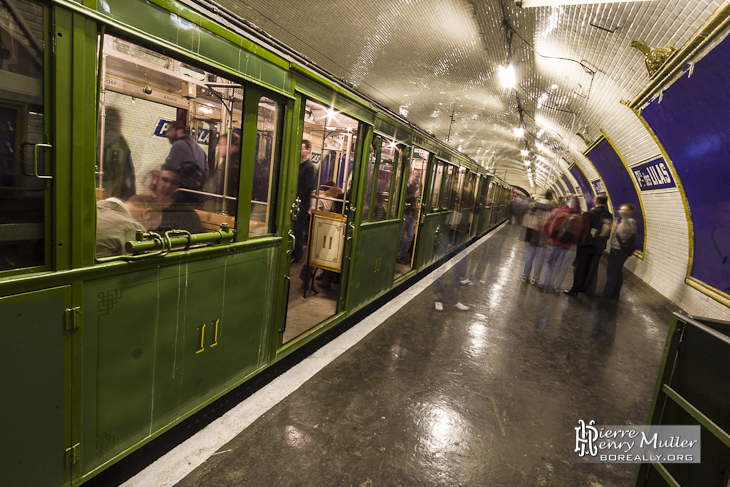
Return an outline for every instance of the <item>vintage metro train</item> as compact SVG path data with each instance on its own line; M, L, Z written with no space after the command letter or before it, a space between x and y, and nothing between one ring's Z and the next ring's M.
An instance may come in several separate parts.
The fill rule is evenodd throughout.
M68 485L82 483L180 421L425 270L458 247L486 233L504 219L511 189L502 181L420 129L338 81L296 53L231 17L224 25L170 0L39 1L17 0L1 4L0 131L0 324L4 337L2 407L3 454L0 458L3 485ZM97 253L97 209L99 201L156 191L170 146L165 135L169 123L184 120L208 161L206 182L195 187L172 180L174 194L191 196L172 227L136 232L119 255ZM306 242L302 259L291 259L296 237L297 193L304 141L316 171L309 216L304 213Z

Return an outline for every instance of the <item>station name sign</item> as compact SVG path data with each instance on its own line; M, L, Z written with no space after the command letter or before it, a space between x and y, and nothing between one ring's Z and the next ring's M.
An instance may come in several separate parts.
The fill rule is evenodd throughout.
M632 167L630 169L641 191L645 191L675 188L677 183L674 180L671 172L667 164L662 157L654 160Z
M606 194L606 191L602 181L600 179L596 179L598 180L591 181L594 191L596 195L602 194Z

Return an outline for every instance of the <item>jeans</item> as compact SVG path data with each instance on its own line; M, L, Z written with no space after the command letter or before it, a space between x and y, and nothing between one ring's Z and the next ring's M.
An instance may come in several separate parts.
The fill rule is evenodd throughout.
M542 280L539 284L541 288L546 287L550 281L551 275L555 272L556 276L553 288L554 292L559 292L566 274L569 266L573 263L576 251L571 248L567 248L557 245L553 245L546 264L544 274Z
M530 278L531 271L534 279L539 279L540 277L545 259L548 253L546 247L537 245L529 245L523 271L523 278ZM533 260L534 262L534 268L533 265Z
M619 299L619 297L623 282L623 266L629 256L619 249L611 248L608 259L607 270L607 280L603 290L601 296L606 298Z

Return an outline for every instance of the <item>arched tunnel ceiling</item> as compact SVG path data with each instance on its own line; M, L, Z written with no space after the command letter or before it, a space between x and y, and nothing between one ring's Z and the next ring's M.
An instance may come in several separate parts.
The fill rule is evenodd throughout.
M720 6L720 2L693 0L661 0L521 9L510 0L394 0L371 2L344 0L335 2L319 0L216 0L219 5L261 29L386 106L455 147L512 184L539 191L554 167L562 171L587 146L579 132L589 141L600 137L600 126L628 110L619 100L635 98L649 82L642 52L629 45L636 39L651 47L682 46ZM507 91L500 86L498 67L508 61L508 44L506 33L512 30L511 59L518 67L517 86ZM528 142L536 187L532 189L521 152ZM523 111L524 138L515 137L513 129L520 125L518 99ZM505 19L513 29L503 28Z

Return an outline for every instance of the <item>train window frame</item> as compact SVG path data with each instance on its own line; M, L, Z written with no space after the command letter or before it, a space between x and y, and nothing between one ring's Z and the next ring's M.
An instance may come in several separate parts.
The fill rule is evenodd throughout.
M446 169L446 163L438 158L434 158L434 162L432 168L428 206L428 212L431 213L439 212L441 209L440 205L443 195L444 173Z
M368 166L366 170L366 181L363 204L365 205L362 216L362 223L376 223L397 221L400 217L402 209L402 205L404 168L406 164L405 157L408 147L398 143L396 139L376 133L373 138L370 151L374 151L375 159L371 166L371 156L368 157ZM379 175L383 160L383 149L388 144L393 150L392 168L389 177L390 184L387 204L385 204L383 218L376 218L375 212L378 193L377 187L379 179L374 176ZM395 202L393 197L394 193L396 197ZM373 172L369 171L372 166Z
M40 238L8 239L11 246L15 243L26 250L29 242L37 242L37 261L16 265L11 260L9 268L0 270L0 279L4 278L41 272L56 271L69 268L68 250L58 238L58 231L54 236L54 224L59 213L66 210L59 202L57 182L66 178L57 167L56 149L57 139L52 123L55 118L56 108L52 95L55 85L52 62L52 26L53 18L51 7L44 2L33 0L27 0L31 7L40 9L41 39L29 39L25 30L16 31L25 38L28 54L38 62L40 72L35 81L40 83L39 104L21 99L3 99L0 106L4 109L17 111L16 125L12 127L7 123L14 141L11 152L18 166L13 165L17 172L11 176L24 176L28 183L34 182L39 187L31 188L32 184L20 187L30 193L39 193L37 209L42 218L41 222L9 220L8 225L20 225L17 231L29 233L40 232ZM32 117L42 116L42 121L37 128L42 131L34 137L30 126ZM16 53L11 50L8 59ZM26 46L24 42L16 42L20 45ZM39 46L32 41L43 43ZM16 234L11 229L8 234ZM31 106L40 107L38 111ZM11 16L16 12L8 11ZM33 155L37 150L38 158Z
M237 242L279 235L279 227L277 219L278 199L281 194L281 172L284 137L284 132L288 107L285 99L276 93L265 90L255 85L250 85L246 93L250 94L250 101L244 100L244 118L248 112L246 102L250 103L251 107L257 106L255 130L252 130L256 138L253 145L254 149L249 154L241 151L241 171L239 194L245 197L239 197L239 214L243 215L242 211L248 208L246 223L248 227L245 233L240 231L236 235ZM251 234L251 228L254 199L253 198L254 186L256 182L256 164L258 141L258 119L262 98L266 98L277 104L279 109L276 115L275 139L271 162L268 199L267 203L268 231L260 234ZM244 164L243 158L250 155L253 160L250 164ZM241 145L246 141L241 137ZM248 204L244 203L248 199ZM247 184L250 180L251 184Z
M195 250L207 249L244 242L248 240L276 235L279 230L277 214L278 198L281 193L281 169L285 128L289 106L288 99L280 94L237 76L225 70L219 69L177 50L172 51L147 39L140 38L131 33L108 29L105 33L99 35L98 55L100 60L104 57L106 48L105 38L110 37L138 47L154 54L174 61L187 70L201 71L218 79L222 79L241 90L240 109L240 124L241 128L238 161L239 166L237 192L235 206L236 215L235 228L230 239L221 231L225 226L214 229L202 229L197 235L221 235L221 239L193 246ZM255 137L258 120L258 107L262 98L268 98L278 105L276 143L275 152L273 156L268 210L270 231L256 235L250 235L253 174L253 164L244 164L245 154L250 153L249 160L254 161L256 156L255 147L247 151L241 149L246 142L244 136L249 116L256 117L252 132ZM190 250L190 246L185 244L173 246L164 235L154 241L161 243L162 249L156 247L153 251L136 255L125 254L99 258L94 250L94 264L117 260L129 260L163 254L173 250L177 252ZM101 129L97 126L96 146L97 156L100 152L98 132ZM103 73L102 63L98 63L97 73L101 81ZM94 236L93 241L96 246L96 217L93 228ZM103 100L99 96L99 104L96 108L98 114ZM256 111L251 113L246 112L250 107L256 107Z
M453 179L456 166L446 163L445 166L446 167L445 176L443 177L442 194L442 201L440 207L440 211L446 211L450 210L450 205L453 198L453 194L454 190L453 185Z

